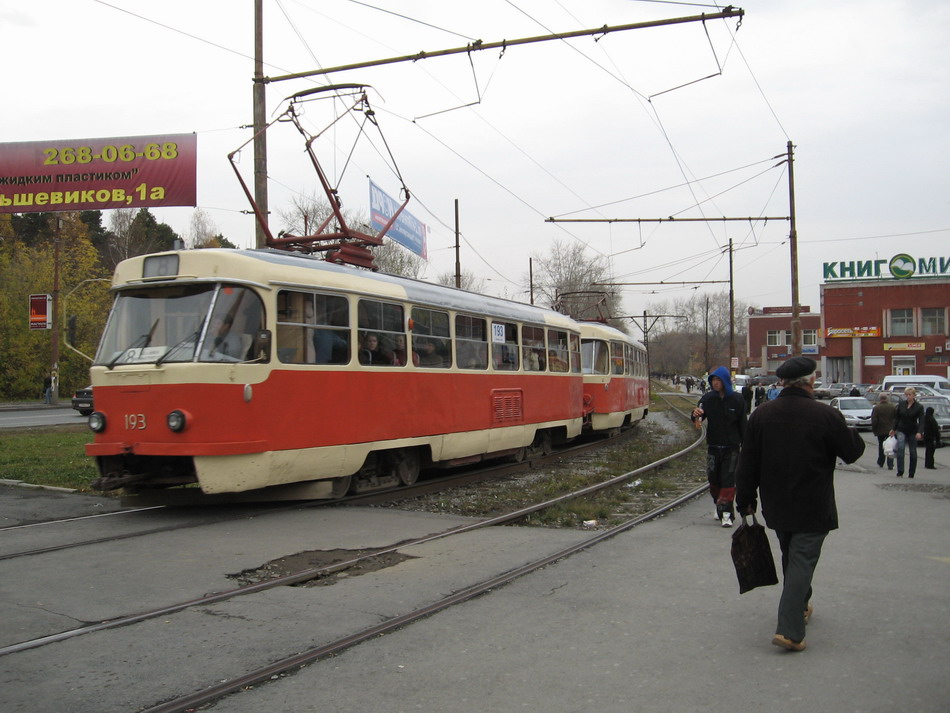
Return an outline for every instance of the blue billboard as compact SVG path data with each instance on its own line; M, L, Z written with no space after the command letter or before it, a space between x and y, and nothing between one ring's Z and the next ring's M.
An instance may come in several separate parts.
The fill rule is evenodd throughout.
M408 211L403 210L385 235L423 258L427 260L427 245L426 236L428 229L426 225L413 216ZM382 230L398 210L401 204L383 191L370 179L369 183L370 195L370 215L372 227L378 231Z

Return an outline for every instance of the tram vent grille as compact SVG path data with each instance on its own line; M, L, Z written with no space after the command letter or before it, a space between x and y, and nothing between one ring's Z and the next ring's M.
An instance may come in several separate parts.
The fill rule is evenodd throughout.
M493 418L495 423L523 422L523 391L514 389L512 390L497 390L492 392Z

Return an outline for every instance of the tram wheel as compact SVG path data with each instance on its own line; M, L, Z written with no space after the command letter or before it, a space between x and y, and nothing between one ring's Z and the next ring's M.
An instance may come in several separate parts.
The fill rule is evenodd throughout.
M352 484L352 476L346 476L344 477L332 479L332 498L337 499L344 497L350 491Z
M394 472L402 483L407 486L415 483L418 479L421 468L421 458L416 450L409 449L401 451L393 455L394 465Z

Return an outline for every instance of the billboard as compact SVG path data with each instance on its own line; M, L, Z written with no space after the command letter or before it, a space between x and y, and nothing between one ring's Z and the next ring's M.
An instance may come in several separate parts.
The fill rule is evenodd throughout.
M196 160L197 138L195 134L164 134L160 135L31 142L0 143L0 213L100 210L135 207L196 206Z
M408 211L403 210L385 235L423 258L427 260L427 245L426 236L428 229L426 225L414 217ZM372 227L378 231L383 229L399 208L401 204L383 191L370 180L369 182L371 223Z

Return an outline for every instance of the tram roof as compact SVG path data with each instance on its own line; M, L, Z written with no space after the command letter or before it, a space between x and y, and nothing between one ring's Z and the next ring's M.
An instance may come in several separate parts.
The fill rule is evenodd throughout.
M329 262L321 258L274 249L223 249L176 251L133 257L117 265L113 281L113 288L141 287L152 284L182 283L191 280L208 280L225 281L229 279L253 281L272 286L339 290L385 298L403 299L417 304L521 321L541 323L578 330L578 323L567 316L552 310L501 298L488 296L406 277L358 269ZM180 260L178 274L164 279L142 279L144 260L157 255L178 255Z

